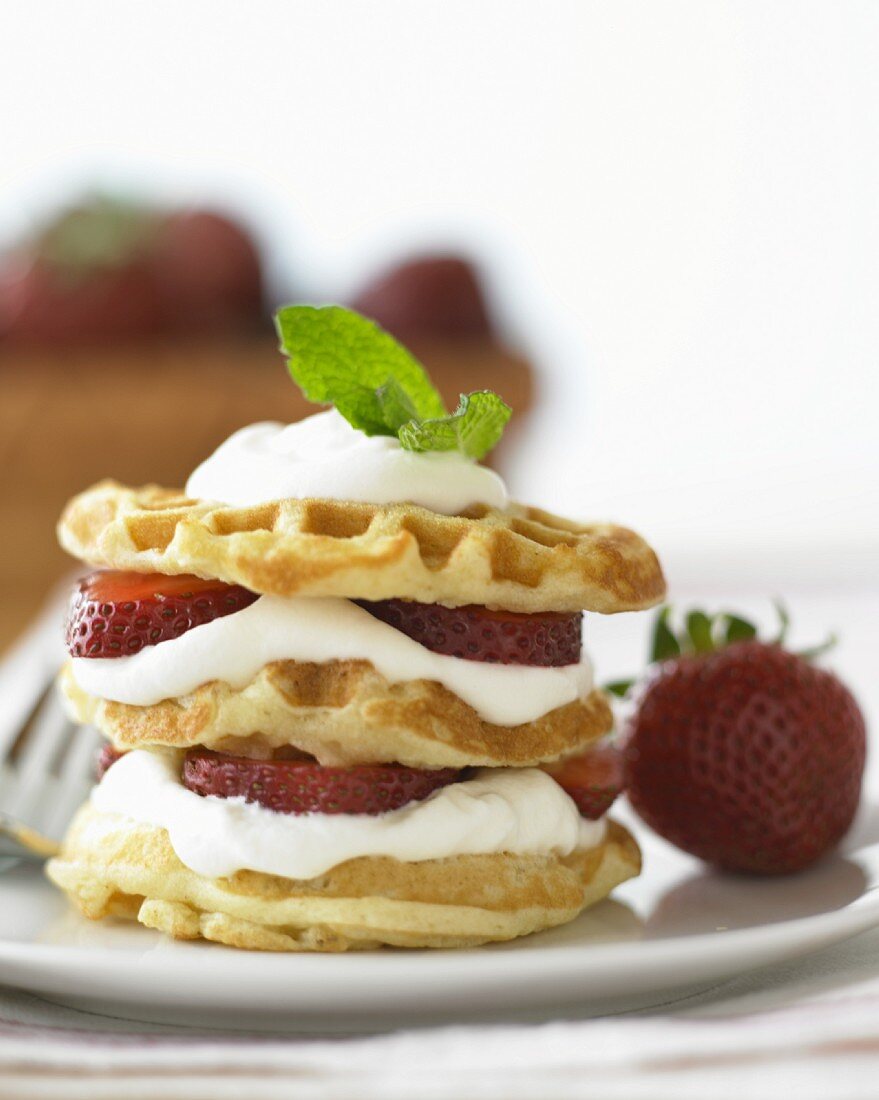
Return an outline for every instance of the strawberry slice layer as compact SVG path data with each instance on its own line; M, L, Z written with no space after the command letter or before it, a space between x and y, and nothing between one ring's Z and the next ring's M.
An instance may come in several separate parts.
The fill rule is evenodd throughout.
M581 657L582 613L518 613L472 605L453 608L398 599L373 602L358 601L369 613L387 623L434 652L480 662L554 667L577 664Z
M622 753L611 745L599 745L577 755L556 763L543 765L543 769L560 785L576 804L582 816L592 820L600 818L609 808L624 788L624 766Z
M239 586L185 575L179 576L112 571L100 571L83 578L72 594L66 621L66 645L72 657L113 658L131 655L146 647L180 636L188 630L241 610L257 600L259 595Z
M186 754L183 769L183 784L196 794L223 797L242 797L277 812L295 814L317 813L378 815L424 799L434 791L458 779L461 773L456 769L424 770L395 765L364 765L349 767L325 767L313 762L297 760L257 760L220 753L205 749L193 749Z
M113 745L108 742L102 746L97 756L95 763L95 775L98 782L100 781L112 765L118 761L124 753L116 749Z

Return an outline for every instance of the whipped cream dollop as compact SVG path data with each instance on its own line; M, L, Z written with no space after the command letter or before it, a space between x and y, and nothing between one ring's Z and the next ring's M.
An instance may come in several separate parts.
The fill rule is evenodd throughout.
M528 722L589 693L593 682L591 666L586 656L576 665L555 667L491 664L435 653L352 602L338 597L290 598L265 595L246 608L131 655L117 658L74 658L71 663L75 680L87 694L140 707L189 694L201 685L217 679L241 690L271 661L285 660L319 663L350 659L369 661L391 683L421 679L439 682L475 709L486 721L506 727Z
M394 436L368 436L351 426L334 408L286 426L275 422L258 423L235 432L191 474L185 489L188 496L238 506L249 506L286 498L324 498L380 504L408 502L445 514L457 514L475 503L503 509L509 501L505 484L496 473L457 452L413 452L405 450Z
M581 817L574 802L550 776L538 769L481 769L470 779L443 787L424 800L381 815L312 814L298 815L279 813L243 799L196 795L181 784L179 754L138 750L127 753L110 768L91 796L91 804L101 813L121 815L137 822L166 829L179 860L196 873L214 879L245 869L299 879L311 879L354 857L385 856L411 862L466 854L501 853L567 855L575 849L594 847L604 839L605 820L590 821Z

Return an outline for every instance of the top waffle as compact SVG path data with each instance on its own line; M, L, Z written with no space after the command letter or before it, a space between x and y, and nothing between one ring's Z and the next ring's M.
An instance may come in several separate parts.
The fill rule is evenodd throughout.
M634 532L609 524L580 525L534 508L514 505L502 512L479 505L463 515L445 516L411 504L378 505L314 499L289 499L253 507L230 507L187 498L183 493L152 486L134 489L106 480L74 498L67 506L57 528L62 546L83 561L116 569L196 575L242 585L254 591L285 596L335 596L375 600L394 597L450 605L479 604L521 612L590 610L605 613L640 610L657 604L665 594L664 578L653 550Z

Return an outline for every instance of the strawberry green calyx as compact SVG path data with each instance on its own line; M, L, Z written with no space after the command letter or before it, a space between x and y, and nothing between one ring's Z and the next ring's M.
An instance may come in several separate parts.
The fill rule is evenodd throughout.
M731 612L726 611L710 614L701 609L690 610L684 615L682 626L676 630L671 621L673 607L665 604L657 613L654 625L648 665L655 665L681 657L708 655L736 643L759 640L757 627L749 621ZM784 647L790 624L790 617L785 605L779 598L774 601L779 623L777 635L763 644ZM795 654L806 660L814 660L833 648L839 639L831 633L825 641ZM605 690L624 698L637 681L633 678L604 684Z
M154 209L119 198L99 194L65 211L38 234L35 242L37 254L56 271L73 280L84 277L97 270L110 270L122 267L150 253L161 222L161 215Z
M332 405L354 427L368 435L396 436L404 449L416 452L456 451L478 461L496 445L512 412L498 395L488 390L461 395L458 408L450 415L422 364L377 324L355 312L339 306L316 307L293 305L280 308L274 316L282 350L288 356L289 373L310 401Z
M713 652L726 645L754 639L758 631L752 623L734 614L726 612L711 615L700 609L689 610L684 619L684 630L675 632L670 621L672 610L671 605L665 605L658 613L654 627L650 664L679 656Z

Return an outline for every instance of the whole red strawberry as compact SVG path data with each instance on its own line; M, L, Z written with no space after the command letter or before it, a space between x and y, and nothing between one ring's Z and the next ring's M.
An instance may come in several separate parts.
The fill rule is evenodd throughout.
M729 615L712 620L699 611L688 616L688 640L682 647L668 628L667 610L658 618L655 650L664 658L640 696L630 722L626 750L626 778L629 797L637 813L661 836L693 855L727 870L779 875L805 868L833 848L849 829L858 805L865 758L865 723L855 699L837 677L782 647L783 636L772 644L758 641L753 627Z

